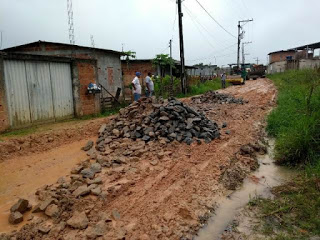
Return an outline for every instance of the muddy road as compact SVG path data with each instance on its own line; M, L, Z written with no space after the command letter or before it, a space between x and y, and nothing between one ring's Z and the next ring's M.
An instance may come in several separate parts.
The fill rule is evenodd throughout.
M207 220L214 209L216 201L229 194L238 187L246 176L258 167L257 161L252 152L244 152L240 150L243 146L256 146L261 138L266 115L275 104L276 90L271 81L267 79L260 79L256 81L249 81L243 86L233 86L220 91L248 101L244 104L229 104L195 103L190 99L182 100L197 110L205 112L206 116L219 124L227 123L227 127L221 129L221 137L207 144L192 143L190 146L184 143L155 143L146 145L144 151L137 157L130 158L126 163L105 168L97 176L101 178L101 195L97 196L90 195L82 198L72 199L72 207L60 209L60 217L53 220L42 214L35 214L29 225L22 228L15 236L19 239L86 239L90 238L105 239L191 239ZM54 184L59 177L64 177L68 183L72 166L89 158L80 149L84 144L86 140L95 137L91 135L86 138L72 140L72 136L65 143L50 150L46 150L39 153L26 152L26 156L18 156L14 154L10 159L10 153L6 152L6 160L1 163L1 173L7 177L0 182L0 193L1 227L0 232L6 232L14 228L4 222L9 214L10 203L17 200L17 197L26 197L35 203L39 200L34 197L35 190L44 184ZM74 215L76 211L85 213L87 217L87 224L83 229L77 229L64 222ZM129 145L123 144L116 151L120 154L128 150ZM55 184L48 188L55 191L60 187ZM21 228L25 221L15 228ZM84 127L82 136L86 136ZM44 226L49 230L43 231Z

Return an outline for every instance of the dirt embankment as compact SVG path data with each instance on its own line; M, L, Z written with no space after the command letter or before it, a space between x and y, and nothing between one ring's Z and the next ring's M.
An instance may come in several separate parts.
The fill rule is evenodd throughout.
M77 174L81 169L73 169L74 174L55 184L38 191L38 199L43 201L49 196L54 196L56 200L54 203L59 209L55 218L49 218L42 213L35 215L28 226L24 226L15 236L19 239L85 239L89 238L106 239L190 239L201 226L208 216L208 212L214 208L216 198L239 186L246 174L258 166L252 153L253 149L259 150L258 143L266 114L270 110L274 103L276 91L271 81L267 79L263 79L256 81L248 81L245 86L234 86L222 91L244 99L247 103L198 103L189 99L183 100L196 109L204 112L207 117L222 126L220 138L207 143L200 144L196 142L190 144L175 142L155 141L150 144L143 144L142 148L135 148L139 143L128 140L120 142L116 148L104 149L107 153L98 158L96 154L90 153L91 160L84 161L80 166L96 170L95 179L99 178L99 183L94 183L87 180L82 180L81 175ZM103 169L96 169L95 161L101 163Z
M65 123L55 124L50 125L51 130L41 130L33 134L21 137L22 136L14 137L15 136L2 138L3 141L0 141L0 162L11 159L18 156L25 156L36 153L45 152L52 149L71 143L92 137L96 137L98 129L100 128L101 124L108 121L109 118L92 120L81 121L77 121Z

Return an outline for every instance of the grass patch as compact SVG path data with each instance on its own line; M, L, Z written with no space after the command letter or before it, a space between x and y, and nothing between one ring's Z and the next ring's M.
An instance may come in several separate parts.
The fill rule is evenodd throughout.
M78 119L83 120L88 120L97 118L101 118L117 114L121 108L123 108L129 105L127 104L123 104L125 103L118 105L112 109L106 110L101 112L101 113L89 115L84 116ZM75 120L77 120L76 118Z
M203 83L199 83L191 86L190 85L188 93L186 95L182 94L178 94L177 97L178 98L190 97L193 96L203 94L211 90L216 90L221 89L221 81L219 78L215 78L217 79L210 80ZM229 83L226 83L226 87L229 86Z
M279 93L277 102L278 106L268 117L267 131L271 136L276 138L275 157L278 163L290 165L305 164L307 163L314 164L319 161L320 151L320 72L315 70L303 70L299 71L289 71L284 73L280 73L269 76L274 82L278 89Z
M259 208L259 212L263 220L263 224L260 228L260 232L271 237L271 239L277 240L284 239L310 239L310 237L320 235L320 178L301 177L293 182L277 187L273 188L274 199L266 199L258 198L251 202L251 205L257 205Z
M179 78L174 78L173 87L173 93L174 97L179 98L191 97L192 96L203 94L208 91L221 89L221 80L220 78L216 78L211 80L208 80L202 83L201 84L200 79L191 79L190 85L188 89L188 93L186 94L181 93L181 82ZM164 78L155 80L155 93L156 97L163 97L164 99L168 98L169 95L170 81L171 83L170 76L166 75ZM226 83L226 87L230 86L231 84L227 82Z
M5 137L9 137L24 136L35 133L37 131L37 127L35 126L31 127L22 129L15 130L1 134L0 137L4 138ZM3 141L1 138L0 141Z
M278 240L297 239L309 239L314 236L320 236L320 69L318 70L310 70L290 71L269 76L278 88L278 93L277 108L272 111L267 120L268 124L267 129L268 134L276 139L275 146L275 160L281 164L302 168L302 174L292 182L278 187L273 188L274 199L266 199L258 198L250 203L250 205L257 205L263 221L263 225L258 227L258 231L269 237L268 239Z

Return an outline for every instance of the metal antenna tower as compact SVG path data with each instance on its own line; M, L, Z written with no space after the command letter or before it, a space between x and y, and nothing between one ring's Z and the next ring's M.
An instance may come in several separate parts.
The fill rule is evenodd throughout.
M95 44L93 35L90 36L91 40L91 44L92 48L95 48Z
M67 0L68 19L69 31L69 38L70 44L74 45L75 43L74 31L73 14L72 0Z

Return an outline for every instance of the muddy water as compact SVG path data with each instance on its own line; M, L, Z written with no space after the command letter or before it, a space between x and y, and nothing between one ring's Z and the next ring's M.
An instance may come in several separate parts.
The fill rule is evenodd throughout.
M232 221L239 210L247 204L250 200L252 198L258 195L265 197L271 196L270 188L279 185L294 176L294 172L286 168L275 165L272 158L273 154L274 142L270 140L269 142L270 146L268 150L268 154L257 157L260 164L259 169L246 179L241 189L233 193L227 198L218 201L218 206L213 217L208 222L206 226L198 232L198 236L193 239L197 240L219 240L222 233Z
M86 153L80 150L82 146L84 146L88 139L84 140L62 146L43 153L36 154L14 158L6 161L0 164L0 232L9 232L18 229L24 225L25 221L18 225L13 226L8 224L8 218L11 207L19 197L28 199L34 204L34 194L37 189L47 184L52 184L56 182L58 178L69 174L71 169L78 163L85 159L86 159ZM27 219L28 214L24 214L24 219Z

